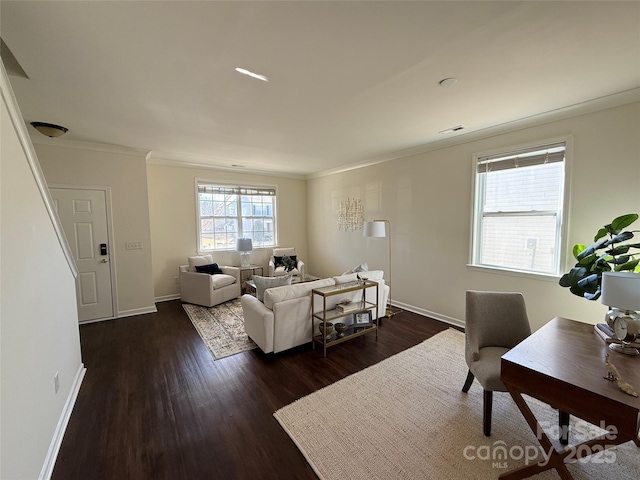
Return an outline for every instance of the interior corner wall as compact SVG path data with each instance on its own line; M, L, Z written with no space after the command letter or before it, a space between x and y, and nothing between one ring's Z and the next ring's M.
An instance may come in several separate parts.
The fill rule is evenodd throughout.
M211 169L165 165L149 163L147 167L153 261L154 289L156 299L176 298L179 294L179 286L176 282L178 275L179 266L187 263L187 257L197 255L196 196L195 190L196 180L206 180L215 182L246 185L275 186L277 190L276 218L278 227L277 240L279 245L295 247L299 257L308 265L307 230L307 199L306 180L246 173L240 173ZM273 248L255 248L251 253L251 262L263 266L264 275L268 275L267 266ZM240 265L240 254L234 251L213 253L214 262L224 265Z
M636 102L444 148L344 173L314 178L308 181L309 254L317 268L314 273L324 276L332 275L367 261L370 268L388 269L388 244L386 239L363 238L362 231L342 232L336 229L336 210L340 201L350 197L363 199L366 220L387 219L391 221L392 253L391 299L395 304L454 323L464 324L465 290L521 291L524 295L532 327L537 329L557 315L593 323L602 322L607 307L578 297L558 285L558 278L549 279L468 268L471 234L473 173L472 158L474 154L568 135L572 135L573 149L569 176L570 188L565 271L574 264L571 249L575 243L589 244L599 228L621 214L640 213L640 103Z
M38 478L48 457L48 452L63 413L70 406L66 403L79 386L79 372L84 370L81 357L74 277L63 251L16 132L10 120L3 95L1 118L0 167L0 363L1 367L0 422L0 479L29 480ZM60 389L55 393L54 378L58 371Z
M115 262L116 278L117 316L120 317L155 311L153 288L151 257L151 239L149 225L149 214L145 156L137 153L124 153L63 146L36 144L35 148L48 184L53 185L88 186L110 187L113 234L115 245L111 245L111 261ZM142 241L144 249L128 250L124 247L127 241Z

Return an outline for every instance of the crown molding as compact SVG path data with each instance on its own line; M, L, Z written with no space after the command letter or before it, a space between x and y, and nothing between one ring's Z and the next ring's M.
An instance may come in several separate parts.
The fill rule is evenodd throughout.
M379 164L398 159L438 150L449 147L487 138L569 118L640 101L640 87L625 91L542 113L467 133L462 133L445 140L439 140L418 146L390 153L321 172L306 175L307 179L319 178L346 172Z
M301 180L306 180L306 176L299 174L283 173L275 171L265 171L257 169L253 169L244 167L232 167L224 165L218 165L207 163L208 158L190 156L180 158L165 156L165 154L150 151L146 157L147 164L151 164L168 166L186 168L192 168L230 172L240 174L249 174Z
M30 138L33 144L60 147L88 150L118 154L141 156L145 157L149 153L149 149L144 149L114 144L108 144L75 140L64 139L60 137L53 139L44 136L40 134L30 133Z

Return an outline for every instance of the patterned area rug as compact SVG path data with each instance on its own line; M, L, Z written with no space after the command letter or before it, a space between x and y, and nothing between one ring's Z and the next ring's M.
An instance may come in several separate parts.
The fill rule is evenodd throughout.
M499 475L524 464L543 460L545 454L508 393L495 393L493 403L492 436L486 438L482 432L482 387L475 381L467 394L460 392L468 371L464 359L464 334L450 329L431 338L420 344L315 392L277 411L273 414L306 458L321 480L391 480L496 479ZM640 478L640 464L637 447L632 441L603 452L593 447L594 456L567 466L576 480L636 480ZM526 396L527 402L550 435L557 440L557 410ZM591 438L602 431L572 417L570 443L576 443ZM557 473L548 471L533 477L537 480L559 479Z
M235 299L210 308L184 303L183 307L200 336L216 360L256 348L258 347L246 334L244 328L243 314L240 299Z

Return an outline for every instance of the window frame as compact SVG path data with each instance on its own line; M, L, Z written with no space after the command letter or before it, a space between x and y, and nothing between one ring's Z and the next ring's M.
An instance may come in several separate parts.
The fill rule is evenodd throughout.
M562 136L529 143L508 146L488 151L479 152L472 155L471 167L472 171L471 180L471 204L469 248L469 260L467 267L473 270L497 273L528 278L534 277L545 280L556 282L566 268L567 250L567 237L569 218L569 210L571 163L573 147L573 136ZM557 211L560 217L557 221L556 234L556 248L558 252L555 272L543 272L479 263L481 244L483 211L480 210L481 202L479 196L483 190L479 185L477 167L480 160L487 157L506 156L514 154L520 151L532 151L536 149L544 149L558 143L564 143L564 169L562 183L562 207ZM516 212L508 212L512 214Z
M277 208L278 189L276 185L257 184L246 182L234 182L234 183L215 181L208 179L200 178L196 178L194 189L195 206L196 228L196 251L200 254L207 254L217 252L234 252L236 247L206 249L202 249L202 238L201 221L202 217L200 209L199 188L202 184L214 187L255 190L264 189L273 191L273 215L268 217L273 219L273 238L272 245L253 245L254 250L266 248L270 249L277 246L278 229ZM238 193L237 202L237 208L238 234L237 238L244 238L242 228L242 204L241 199L242 195Z

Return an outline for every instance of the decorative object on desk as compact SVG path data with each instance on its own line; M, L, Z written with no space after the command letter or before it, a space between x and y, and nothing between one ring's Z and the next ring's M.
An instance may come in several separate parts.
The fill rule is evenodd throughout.
M349 199L340 202L337 213L338 217L337 226L339 230L344 231L350 230L353 231L361 229L363 227L364 219L362 201L354 198L353 200Z
M344 300L342 301L336 305L336 310L341 311L339 312L345 313L359 309L358 308L359 304L350 300Z
M339 322L334 324L334 327L337 333L337 337L340 338L344 336L345 334L344 332L348 329L347 325L343 323Z
M386 311L386 317L391 318L394 314L390 307L391 305L391 279L392 281L391 272L391 241L390 222L387 220L375 220L366 222L364 224L363 236L365 237L388 238L389 266L389 287L388 302L389 306Z
M320 322L318 325L319 332L321 337L323 336L328 339L333 331L334 325L333 327L333 323L329 322Z
M365 327L372 326L372 314L371 310L369 310L365 312L358 313L354 315L355 319L354 326L357 327Z
M627 214L615 218L611 223L599 229L594 238L595 244L588 246L577 243L573 248L573 254L577 262L573 268L562 276L559 282L560 286L570 288L571 293L589 300L597 300L602 293L601 288L602 272L619 271L640 273L640 252L630 253L633 249L640 250L640 243L628 243L634 236L633 232L624 230L638 219L638 214Z
M236 250L241 253L241 267L248 267L250 264L250 253L252 250L252 238L238 238L236 242Z
M605 363L607 367L608 374L605 378L611 381L615 381L619 389L625 393L634 397L638 397L638 394L631 385L622 378L617 368L610 362L609 358L609 354L607 354L605 359Z
M603 272L602 277L602 303L610 307L607 316L607 324L613 328L615 338L623 343L610 343L609 348L615 351L631 355L639 355L640 351L628 344L640 337L640 314L636 311L640 309L640 274L624 272Z

